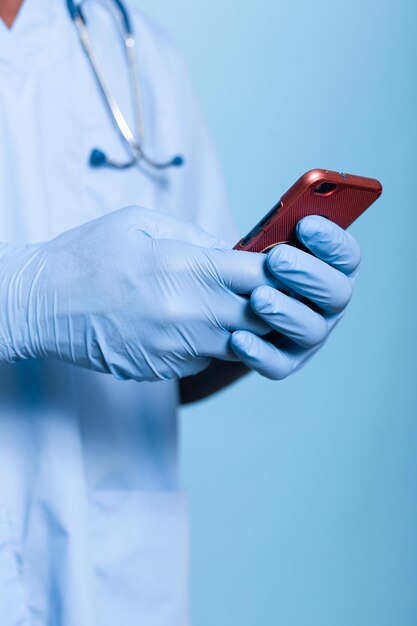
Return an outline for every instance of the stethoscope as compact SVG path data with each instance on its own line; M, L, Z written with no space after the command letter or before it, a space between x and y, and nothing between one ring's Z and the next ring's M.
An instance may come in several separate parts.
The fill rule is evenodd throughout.
M117 169L127 169L143 161L154 168L163 169L173 166L181 166L184 162L183 157L177 155L165 162L158 162L148 157L143 149L144 137L144 126L138 68L135 47L135 39L129 15L121 0L112 0L119 13L122 29L122 33L134 108L135 120L135 134L131 129L109 85L102 67L92 45L81 4L73 0L67 0L67 5L70 16L76 27L81 44L85 52L109 113L117 128L130 154L130 160L122 162L111 159L99 148L94 148L91 152L88 163L93 167L101 167L105 166Z

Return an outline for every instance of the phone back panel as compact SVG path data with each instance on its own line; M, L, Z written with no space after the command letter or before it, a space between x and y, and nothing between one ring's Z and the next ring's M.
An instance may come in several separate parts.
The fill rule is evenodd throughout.
M345 229L371 205L379 196L382 192L382 187L378 180L347 174L317 169L306 172L282 197L279 203L243 238L236 245L234 249L258 252L264 252L278 243L296 243L295 228L299 220L308 215L321 215L333 221Z

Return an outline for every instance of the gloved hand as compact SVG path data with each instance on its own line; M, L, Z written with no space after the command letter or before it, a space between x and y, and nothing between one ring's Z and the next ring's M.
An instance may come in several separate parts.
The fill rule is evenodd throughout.
M268 335L269 341L248 331L240 330L232 334L230 343L236 354L246 366L271 379L282 379L302 367L324 343L332 330L341 318L350 299L361 256L358 243L351 235L326 218L309 215L299 222L296 232L299 239L315 256L289 245L278 245L268 253L267 264L270 271L289 291L293 297L269 286L258 286L251 294L250 302L254 312L279 334ZM314 309L299 300L303 297L314 304Z
M9 361L25 358L56 358L95 370L113 373L116 377L143 380L169 379L196 373L208 365L210 358L238 360L229 345L230 333L240 328L257 334L268 332L269 326L254 314L247 299L238 294L250 294L258 285L275 283L267 268L265 255L222 249L223 243L211 237L192 224L173 219L150 210L130 207L105 216L69 231L46 243L26 246L0 245L0 361Z

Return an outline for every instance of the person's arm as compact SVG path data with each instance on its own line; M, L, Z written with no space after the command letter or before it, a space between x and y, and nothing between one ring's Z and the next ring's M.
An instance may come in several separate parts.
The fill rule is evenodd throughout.
M249 310L247 299L236 294L249 294L259 285L274 280L267 274L265 256L242 253L221 247L222 243L189 222L179 221L152 210L128 207L72 229L47 242L31 245L0 244L0 363L25 359L53 358L113 375L117 378L141 381L177 379L198 373L208 366L211 359L229 360L234 358L229 342L231 332L239 328L264 333L268 326Z
M253 311L275 331L261 337L245 331L238 331L231 334L230 345L241 362L221 362L213 360L207 369L197 375L180 380L180 398L183 405L202 399L229 385L243 376L251 369L271 379L280 380L301 368L324 343L344 312L349 301L360 261L360 248L353 237L332 222L320 217L312 216L302 219L297 228L297 236L313 255L287 245L279 245L268 254L268 268L277 280L297 296L297 300L269 286L260 286L251 294L250 303Z
M144 380L191 379L188 395L184 388L183 401L200 398L233 381L244 369L229 362L237 358L244 366L272 379L284 378L300 367L322 345L349 302L360 257L358 244L350 235L328 220L318 217L307 217L298 224L298 237L316 256L286 245L277 246L266 255L232 250L192 224L173 219L151 210L129 207L73 229L46 243L33 245L0 245L0 298L2 305L0 320L0 361L8 362L28 358L54 358L126 379ZM313 303L314 309L278 290L278 283ZM268 341L271 329L280 340ZM212 367L199 379L196 374ZM217 360L226 364L210 365Z

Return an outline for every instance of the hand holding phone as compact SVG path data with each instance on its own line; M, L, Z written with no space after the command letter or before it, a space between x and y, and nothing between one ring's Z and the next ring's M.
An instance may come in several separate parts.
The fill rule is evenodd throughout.
M285 194L274 208L235 248L239 250L267 252L266 263L273 276L284 289L263 285L254 290L249 301L253 311L271 327L271 333L264 338L246 331L236 331L231 335L231 347L246 366L271 379L282 379L300 368L318 351L342 316L350 300L360 260L360 248L355 239L343 230L379 196L382 190L378 181L320 170L314 170L305 175ZM293 247L298 239L304 249Z

